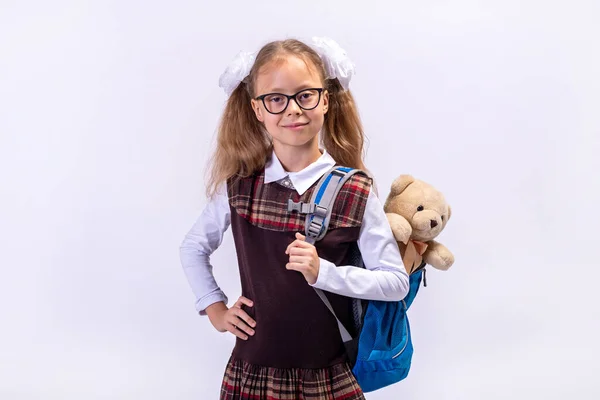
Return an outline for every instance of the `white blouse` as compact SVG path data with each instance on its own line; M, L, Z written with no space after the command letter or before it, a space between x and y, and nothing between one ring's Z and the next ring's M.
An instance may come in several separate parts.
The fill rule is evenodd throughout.
M409 278L402 261L399 249L385 215L382 204L372 189L369 194L362 222L358 244L366 269L349 266L338 266L320 257L320 266L317 280L313 286L320 289L341 295L370 300L401 301L409 291ZM224 234L230 226L230 209L225 182L217 192L207 204L197 220L185 237L180 247L180 259L185 273L196 299L196 309L202 315L206 315L205 310L210 305L221 301L227 304L229 299L218 286L213 275L210 255L221 245ZM265 167L265 185L288 177L297 192L301 195L313 185L336 161L324 150L322 155L319 159L299 172L286 172L274 152L270 162Z

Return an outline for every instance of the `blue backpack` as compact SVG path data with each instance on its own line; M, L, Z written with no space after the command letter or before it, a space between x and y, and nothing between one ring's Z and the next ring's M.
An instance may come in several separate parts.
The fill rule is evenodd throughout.
M352 299L354 325L350 331L358 333L353 337L337 317L329 301L322 290L314 288L318 295L336 318L342 339L355 377L363 392L371 392L401 381L408 375L412 360L413 348L407 311L414 299L422 281L426 287L424 262L410 276L410 288L406 297L400 302L371 301ZM288 200L288 211L294 211L306 214L306 241L313 244L325 236L336 197L345 182L354 174L362 171L354 169L336 166L323 175L313 193L310 203L298 203ZM365 268L357 247L351 264L357 267Z

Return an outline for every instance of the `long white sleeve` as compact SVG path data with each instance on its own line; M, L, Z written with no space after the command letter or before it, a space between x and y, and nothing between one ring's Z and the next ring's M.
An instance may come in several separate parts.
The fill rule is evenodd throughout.
M399 249L378 197L371 190L367 202L358 243L366 269L358 268L354 266L337 266L330 262L321 258L318 278L313 287L341 295L370 300L393 301L401 301L409 291L409 277L403 264Z
M202 315L206 315L205 309L212 304L222 301L227 305L228 299L217 284L213 275L210 260L211 255L222 243L223 236L230 225L230 211L226 189L226 182L219 189L213 198L208 202L203 211L191 229L186 235L180 247L180 260L186 276L196 298L196 310Z

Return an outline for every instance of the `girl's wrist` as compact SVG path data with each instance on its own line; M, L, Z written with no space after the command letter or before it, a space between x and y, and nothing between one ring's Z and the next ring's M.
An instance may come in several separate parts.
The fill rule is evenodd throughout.
M219 317L223 315L228 309L224 302L220 301L212 304L205 309L206 313L213 325L215 325L219 319Z

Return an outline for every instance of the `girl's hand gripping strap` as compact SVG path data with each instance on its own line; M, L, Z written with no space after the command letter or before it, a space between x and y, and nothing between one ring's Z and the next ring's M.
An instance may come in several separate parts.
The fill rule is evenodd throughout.
M305 226L306 242L313 244L324 237L327 231L333 207L338 194L346 181L353 175L362 171L357 169L353 169L344 167L334 166L320 179L312 195L310 203L296 203L289 199L288 202L288 211L296 211L307 214ZM352 338L348 331L337 317L332 306L324 293L321 289L313 288L321 299L336 318L342 339L345 343L351 341Z

